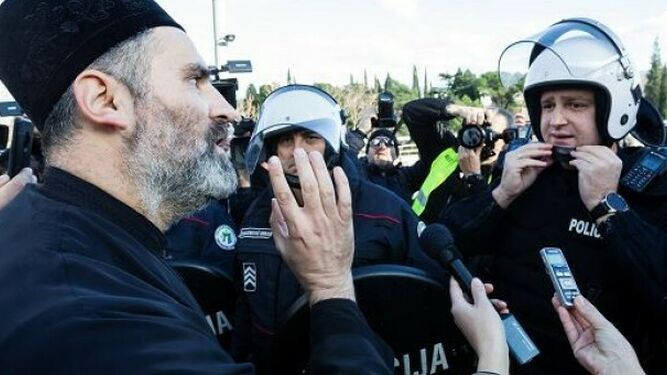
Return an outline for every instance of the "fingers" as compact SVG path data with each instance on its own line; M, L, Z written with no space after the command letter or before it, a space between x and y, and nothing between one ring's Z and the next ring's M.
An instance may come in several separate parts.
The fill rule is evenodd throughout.
M450 297L452 304L452 311L457 307L468 306L469 304L464 297L463 292L458 283L453 277L450 277Z
M287 228L287 224L284 219L278 203L274 197L271 201L272 210L269 221L272 229L273 237L274 242L280 254L284 257L285 244L289 235L289 231Z
M491 304L492 304L498 313L503 314L509 314L510 311L506 302L498 299L490 299Z
M494 287L493 284L489 283L484 283L484 287L487 295L493 292L494 291Z
M529 167L544 168L548 166L548 162L542 160L530 159L518 159L518 160L513 161L512 166L520 169L524 169Z
M482 283L479 278L473 278L471 285L471 292L474 303L476 305L489 302L484 285Z
M272 156L269 160L268 164L270 181L278 204L285 219L289 222L294 222L296 218L299 207L286 180L280 161L277 156Z
M31 168L24 168L22 171L11 179L6 175L0 176L0 208L2 208L17 196L27 184L36 182L36 178L33 174Z
M289 231L288 227L277 200L274 197L271 201L272 210L270 217L270 221L272 225L272 229L274 229L274 235L276 233L285 238L289 236Z
M585 297L580 295L575 298L574 302L576 310L581 316L585 322L596 328L606 326L611 324L599 311L596 307L589 302Z
M267 162L263 162L259 165L268 172L269 170L269 164Z
M341 167L335 167L333 171L334 179L338 201L337 203L338 213L341 220L346 221L352 221L352 200L349 182L344 172Z
M319 193L320 201L326 215L330 216L337 213L336 198L333 183L325 162L321 153L317 152L311 152L309 155L311 165L312 165L319 189Z
M304 204L304 208L316 211L322 208L318 183L314 173L313 167L305 150L301 148L296 148L294 151L294 159L299 179L300 188Z

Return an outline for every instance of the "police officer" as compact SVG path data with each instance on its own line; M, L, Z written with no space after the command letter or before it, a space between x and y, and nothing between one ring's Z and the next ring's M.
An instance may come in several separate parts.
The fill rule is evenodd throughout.
M232 276L234 252L236 248L237 236L236 227L228 211L228 199L212 200L202 209L182 219L174 225L165 233L167 244L163 256L168 260L197 260L216 268L228 275Z
M302 195L306 188L296 176L297 168L296 158L298 153L318 151L330 169L340 165L348 177L351 190L355 237L355 250L353 267L383 263L403 264L421 268L441 279L443 271L426 256L419 247L417 237L417 219L408 206L392 193L359 177L352 161L346 153L342 142L343 130L340 107L329 94L313 86L291 85L276 89L264 102L256 128L251 138L247 152L248 169L251 173L265 164L267 156L278 155L297 203L303 205ZM259 372L268 372L272 336L278 327L279 320L287 310L303 293L297 280L285 265L276 249L269 224L273 192L269 186L253 202L241 226L237 247L236 276L241 295L237 309L237 335L235 354L239 359L251 356Z
M659 178L641 194L626 188L618 182L644 150L616 148L616 142L633 129L645 128L636 115L642 101L636 74L618 38L604 25L590 19L567 19L553 25L534 37L508 47L501 57L500 72L515 72L504 61L521 61L514 53L528 51L529 68L525 78L524 95L535 134L539 140L507 153L501 179L486 191L450 206L445 219L466 255L490 252L494 257L485 277L496 285L499 296L507 301L543 354L532 363L518 368L518 373L575 373L582 370L572 358L568 344L549 302L554 291L541 263L539 252L542 247L553 246L563 250L583 295L597 306L633 344L645 369L664 373L660 355L663 348L657 341L656 332L660 332L656 314L662 301L659 295L647 293L632 275L640 264L639 257L652 258L666 238L667 201L664 194L665 178Z

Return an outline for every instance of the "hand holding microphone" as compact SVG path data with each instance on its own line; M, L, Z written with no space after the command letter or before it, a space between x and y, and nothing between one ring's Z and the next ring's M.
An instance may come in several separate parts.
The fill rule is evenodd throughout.
M461 260L460 254L456 248L451 234L445 226L440 224L432 224L425 227L419 234L419 240L420 244L427 254L449 270L459 283L466 294L472 298L475 306L479 303L485 303L482 299L488 301L485 293L476 293L470 287L478 282L473 283L473 277ZM512 356L520 365L527 363L539 354L539 350L528 336L514 316L506 312L506 304L503 309L501 302L495 305L500 308L499 314L504 328L504 334L507 345ZM452 314L457 313L461 314L472 310L459 309L455 311L454 306L456 297L459 305L463 295L455 293L457 287L450 284L450 294L453 287L454 292L452 296ZM459 327L470 341L470 338L463 327ZM484 328L474 327L484 335ZM460 320L456 319L457 327Z

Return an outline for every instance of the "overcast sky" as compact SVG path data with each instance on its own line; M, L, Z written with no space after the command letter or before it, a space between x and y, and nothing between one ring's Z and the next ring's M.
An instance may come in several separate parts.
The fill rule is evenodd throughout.
M382 82L387 73L405 83L411 83L413 63L418 66L421 81L426 68L433 84L437 85L437 73L454 71L459 67L466 67L477 73L496 69L498 58L504 47L516 40L535 33L563 18L577 16L595 18L613 29L624 42L640 71L648 70L653 41L657 35L663 46L663 62L667 56L667 7L666 0L566 0L562 1L510 0L473 0L463 1L441 0L218 0L218 35L235 34L237 39L227 47L220 47L221 62L230 59L251 59L255 73L238 75L242 86L274 82L284 84L288 67L299 83L327 82L341 84L348 82L350 74L360 83L365 68L371 81L376 74ZM156 0L185 27L208 63L214 63L212 0Z

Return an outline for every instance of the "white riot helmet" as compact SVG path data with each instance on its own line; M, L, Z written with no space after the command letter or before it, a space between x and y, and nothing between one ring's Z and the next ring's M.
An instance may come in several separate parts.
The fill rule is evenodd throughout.
M278 88L268 95L261 108L258 121L250 140L246 154L246 166L249 173L253 173L257 166L275 153L276 142L279 135L299 130L307 130L318 134L324 139L326 146L324 158L328 167L332 168L337 163L344 139L343 112L334 98L323 90L313 86L295 84Z
M538 34L514 43L504 50L499 60L499 74L504 86L509 87L517 83L519 79L525 78L523 91L533 129L538 139L543 140L540 128L540 119L541 113L540 96L545 90L557 88L585 88L593 90L596 102L596 123L603 142L608 145L624 136L634 129L637 122L637 113L642 95L640 86L631 62L623 46L618 38L609 28L594 20L582 18L573 18L560 21Z

